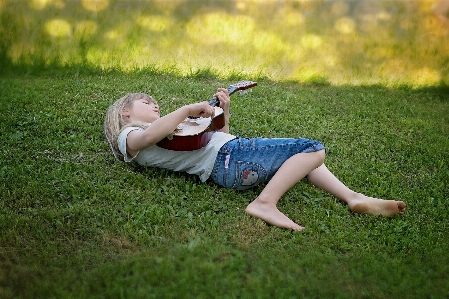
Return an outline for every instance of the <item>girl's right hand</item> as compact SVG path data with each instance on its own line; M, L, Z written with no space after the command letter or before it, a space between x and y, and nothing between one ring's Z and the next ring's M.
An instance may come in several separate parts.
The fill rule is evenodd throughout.
M205 118L209 117L213 117L215 113L215 108L211 106L208 102L202 102L198 103L187 105L187 106L189 110L189 116L194 117L205 117Z

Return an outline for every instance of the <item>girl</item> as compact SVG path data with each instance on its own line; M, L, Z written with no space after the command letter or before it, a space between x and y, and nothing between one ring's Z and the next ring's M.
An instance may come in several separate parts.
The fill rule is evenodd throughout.
M351 190L336 178L324 165L325 149L320 142L303 138L297 139L273 138L255 138L249 139L237 137L229 133L229 121L230 99L227 89L219 88L214 97L218 99L224 114L224 127L213 134L208 144L201 149L190 151L174 151L161 148L156 144L174 131L180 123L188 117L213 117L216 109L207 102L203 102L184 106L161 118L158 103L150 96L139 93L126 95L109 107L104 124L104 131L114 156L127 162L135 161L144 166L159 167L196 174L203 183L209 178L221 186L242 190L255 186L262 182L268 182L258 197L247 206L245 211L250 215L261 219L271 225L294 230L305 230L277 209L277 202L288 189L305 177L314 185L332 194L347 204L352 212L376 215L391 216L405 213L406 204L402 201L386 200L369 197Z

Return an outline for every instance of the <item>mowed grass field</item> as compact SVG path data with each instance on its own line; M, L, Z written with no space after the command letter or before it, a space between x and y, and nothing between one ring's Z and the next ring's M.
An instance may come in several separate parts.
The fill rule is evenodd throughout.
M101 129L106 108L126 92L145 92L155 97L165 113L188 103L209 99L218 87L225 87L243 78L218 78L205 71L187 77L148 70L143 72L79 72L70 69L64 71L50 70L28 75L11 73L0 78L1 109L0 226L0 293L2 298L356 298L445 298L449 295L448 282L448 166L449 129L447 87L419 89L373 86L335 86L314 83L276 82L263 78L248 78L259 82L251 94L232 96L231 131L239 136L306 137L321 140L328 148L326 164L347 186L369 195L389 199L402 199L408 204L405 215L388 218L352 214L341 202L304 181L292 188L279 203L279 208L307 229L303 232L293 232L270 226L245 214L244 209L262 188L239 192L221 188L209 182L202 184L196 177L117 162L110 153Z

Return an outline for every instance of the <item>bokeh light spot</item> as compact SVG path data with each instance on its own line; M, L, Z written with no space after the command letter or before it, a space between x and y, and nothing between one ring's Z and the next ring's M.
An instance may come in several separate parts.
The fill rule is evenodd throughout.
M31 7L36 10L41 10L45 8L52 0L31 0L29 4L30 6Z
M71 33L71 26L67 21L60 19L55 19L48 21L45 26L46 32L50 35L54 37L62 37L69 36Z
M343 33L348 34L354 32L355 27L355 23L351 18L347 18L346 17L338 19L335 25L335 29L340 32Z
M303 13L290 11L291 12L286 13L285 18L285 20L288 25L295 26L302 24L304 22L304 18Z
M51 5L52 6L60 9L65 7L65 2L64 4L63 0L30 0L29 3L30 7L35 10L42 10ZM6 2L6 0L0 0L0 9L2 5L2 4Z
M447 63L449 50L449 28L446 21L434 9L429 0L409 1L379 1L365 0L351 1L343 0L321 1L299 0L246 0L224 1L220 5L214 1L158 0L0 0L0 14L5 17L0 33L4 35L5 54L15 64L31 64L37 59L73 65L88 62L96 67L132 70L140 67L155 66L165 69L175 68L186 75L194 69L208 68L223 76L234 71L265 75L277 80L326 80L334 84L384 84L388 86L403 84L414 86L449 84Z
M236 5L235 3L237 9L241 10L245 10L247 8L247 4L246 1L236 1Z
M137 19L137 23L144 28L151 31L158 32L166 30L170 26L171 22L168 18L159 16L153 16L155 15L151 16L142 16Z
M98 12L103 10L107 8L109 5L109 0L81 0L81 3L84 9L94 12Z
M111 40L115 40L119 38L120 35L118 31L116 30L109 30L105 35L107 39Z
M333 54L329 53L327 55L323 57L323 61L329 66L335 66L336 64L336 58Z
M388 21L391 20L392 16L391 18L391 14L385 12L381 12L377 14L377 18L380 20L384 21Z
M320 36L313 34L307 34L301 38L301 43L303 47L313 49L318 48L322 43L322 39Z

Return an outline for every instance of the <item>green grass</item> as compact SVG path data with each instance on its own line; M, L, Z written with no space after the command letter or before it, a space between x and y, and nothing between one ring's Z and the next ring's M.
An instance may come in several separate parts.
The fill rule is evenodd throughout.
M449 298L449 215L449 149L448 30L427 1L94 1L31 0L0 1L0 232L0 298L15 298ZM279 203L279 209L308 229L303 232L292 232L273 227L246 215L243 210L262 188L241 192L221 188L210 182L203 184L193 176L118 162L112 157L102 133L103 116L108 106L127 92L144 92L153 95L167 112L188 103L209 99L218 87L226 87L240 79L256 80L259 84L250 95L232 97L231 131L238 136L305 137L321 140L327 147L326 165L351 188L372 196L406 201L406 215L388 218L352 214L343 203L302 181L292 188Z
M0 77L0 139L2 143L0 161L0 298L362 298L447 298L449 294L449 240L448 235L449 187L449 113L448 90L444 87L430 87L425 89L391 88L380 86L338 86L271 81L263 78L244 78L257 80L259 84L250 95L232 97L231 129L235 134L245 136L294 137L301 136L321 140L329 148L325 164L350 187L372 196L405 200L408 206L406 215L390 218L351 214L343 203L302 181L291 189L279 203L279 208L308 229L303 232L292 232L269 226L244 214L244 208L261 189L239 192L221 188L211 183L201 184L197 178L183 174L120 163L112 157L102 133L103 116L108 105L127 92L147 92L157 99L165 112L187 103L209 99L217 87L226 87L240 78L216 78L208 71L200 71L188 77L148 70L133 73L80 71L75 68L63 71L51 70L28 75L21 71Z

